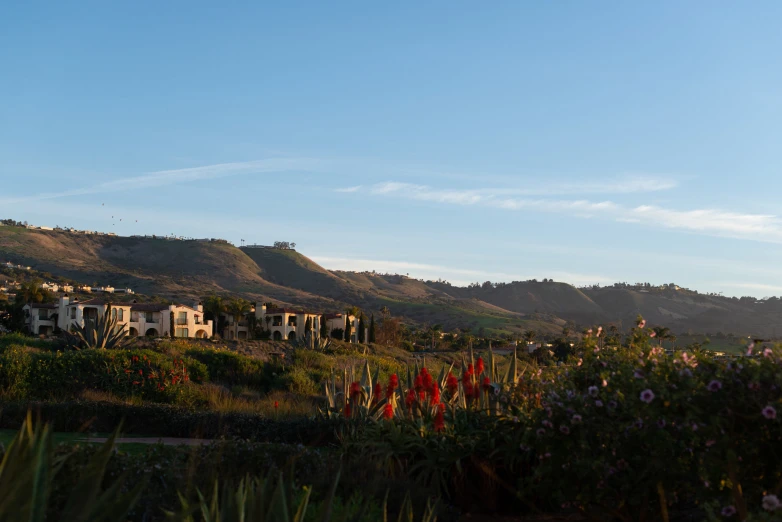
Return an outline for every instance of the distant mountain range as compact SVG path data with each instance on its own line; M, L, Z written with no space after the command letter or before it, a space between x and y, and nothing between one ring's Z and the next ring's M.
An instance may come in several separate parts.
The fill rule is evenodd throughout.
M310 308L316 311L343 310L346 306L357 305L366 313L377 313L383 305L408 322L419 325L440 323L447 329L470 327L474 332L517 333L531 328L540 333L559 333L564 325L582 326L613 323L626 329L640 313L651 323L667 326L677 333L728 333L775 338L782 333L782 300L739 299L700 294L687 290L672 288L611 287L580 289L565 283L532 281L456 288L444 282L421 281L404 276L327 270L297 251L266 248L236 247L226 243L75 234L61 231L33 230L3 225L0 229L0 261L11 261L87 284L97 283L130 288L140 293L184 301L197 299L213 292L241 296L256 302L272 301L278 304Z

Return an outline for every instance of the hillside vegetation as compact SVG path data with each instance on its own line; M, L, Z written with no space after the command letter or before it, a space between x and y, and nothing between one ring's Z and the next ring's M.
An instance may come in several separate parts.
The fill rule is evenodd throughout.
M137 292L179 300L196 299L210 293L237 295L258 302L272 301L281 305L308 307L317 311L336 311L355 304L368 313L375 313L385 305L393 314L412 324L442 324L446 330L461 328L483 329L488 333L519 333L530 328L542 333L558 333L566 323L579 326L610 323L627 327L639 313L655 324L665 324L678 333L731 333L744 336L776 337L782 333L782 301L775 299L759 302L754 299L736 299L700 294L685 290L625 287L613 287L580 289L566 283L529 281L504 284L457 287L442 282L422 281L399 275L329 271L295 250L239 248L223 243L73 234L64 232L31 230L8 226L0 228L0 258L87 284L98 283L131 288Z

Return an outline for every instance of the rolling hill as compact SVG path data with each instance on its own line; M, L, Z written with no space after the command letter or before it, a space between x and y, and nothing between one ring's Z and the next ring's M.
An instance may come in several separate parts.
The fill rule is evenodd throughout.
M297 251L266 248L237 247L223 242L177 241L155 238L135 238L101 235L79 235L61 231L45 231L6 226L0 228L0 261L7 260L87 284L97 283L130 288L137 292L175 300L193 300L211 293L241 296L257 302L271 301L284 305L307 307L317 311L332 311L355 305L370 314L385 306L408 323L419 325L440 323L447 329L470 327L475 331L518 333L531 328L541 333L558 333L566 322L582 325L613 323L628 328L639 313L653 324L664 324L679 333L723 333L771 337L782 335L782 301L727 298L671 288L645 288L622 286L580 289L564 283L530 281L466 287L456 287L443 282L422 281L399 275L329 271Z

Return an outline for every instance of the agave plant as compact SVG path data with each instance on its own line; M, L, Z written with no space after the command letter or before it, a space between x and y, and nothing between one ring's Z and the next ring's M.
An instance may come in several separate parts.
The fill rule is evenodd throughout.
M69 334L77 339L82 347L86 348L105 349L120 348L129 342L126 336L126 325L119 326L116 317L112 317L111 313L111 306L108 305L105 313L97 316L95 320L87 319L84 320L84 325L75 325L73 333Z
M50 506L51 482L70 455L55 456L51 426L34 426L29 412L26 421L7 449L0 464L0 522L43 522ZM120 522L126 520L127 514L137 501L147 482L146 478L140 481L131 491L123 493L122 488L126 481L126 475L121 476L103 488L105 470L112 453L117 431L98 450L84 468L69 494L67 504L57 515L57 519L78 522Z
M331 346L331 339L328 337L322 337L317 333L310 330L302 337L297 339L292 343L295 348L313 350L321 352L328 350Z

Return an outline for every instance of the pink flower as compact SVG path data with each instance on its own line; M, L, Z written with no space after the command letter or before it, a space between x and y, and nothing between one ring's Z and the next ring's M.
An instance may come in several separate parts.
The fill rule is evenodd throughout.
M584 361L580 358L577 363L577 366L581 366L583 362Z
M772 406L769 405L762 409L762 415L767 419L771 420L776 419L777 414L776 409Z
M645 376L643 372L639 369L636 369L633 374L633 376L637 379L643 379Z
M657 426L662 429L663 428L665 428L666 424L666 423L665 419L661 419L663 418L657 420Z
M568 435L570 432L570 430L568 426L562 425L559 429L563 434Z
M765 348L763 351L763 356L767 358L771 357L773 353L773 351L769 348Z
M651 331L649 334L650 338L654 338L656 337L656 333L655 331Z
M722 383L718 380L713 380L708 384L707 389L712 392L716 392L720 390L722 387Z
M638 323L638 327L642 329L645 328L646 324L646 320L643 320L643 319Z
M747 355L752 355L753 350L755 346L755 344L754 342L750 342L747 346L746 356Z
M543 426L548 428L552 428L553 426L553 425L550 421L546 420L545 419L542 423Z
M544 428L540 428L536 430L536 434L539 436L541 436L545 435L546 431Z
M654 392L650 389L646 389L641 392L640 396L640 400L648 404L652 402L654 400L655 396Z
M582 416L578 414L574 414L571 419L571 423L574 424L578 424L582 422Z
M707 446L705 447L710 447L717 443L716 442L715 440L707 440L705 444Z
M769 511L774 511L780 508L782 504L776 495L770 494L772 495L767 495L763 497L762 502L762 506L764 510Z
M603 406L603 402L599 400L596 400L595 402L595 406L599 408L602 408Z
M603 379L602 381L602 385L603 387L607 387L608 383L606 379Z
M730 505L732 506L727 506L722 509L721 512L722 516L729 517L730 517L736 514L736 510L734 506Z

